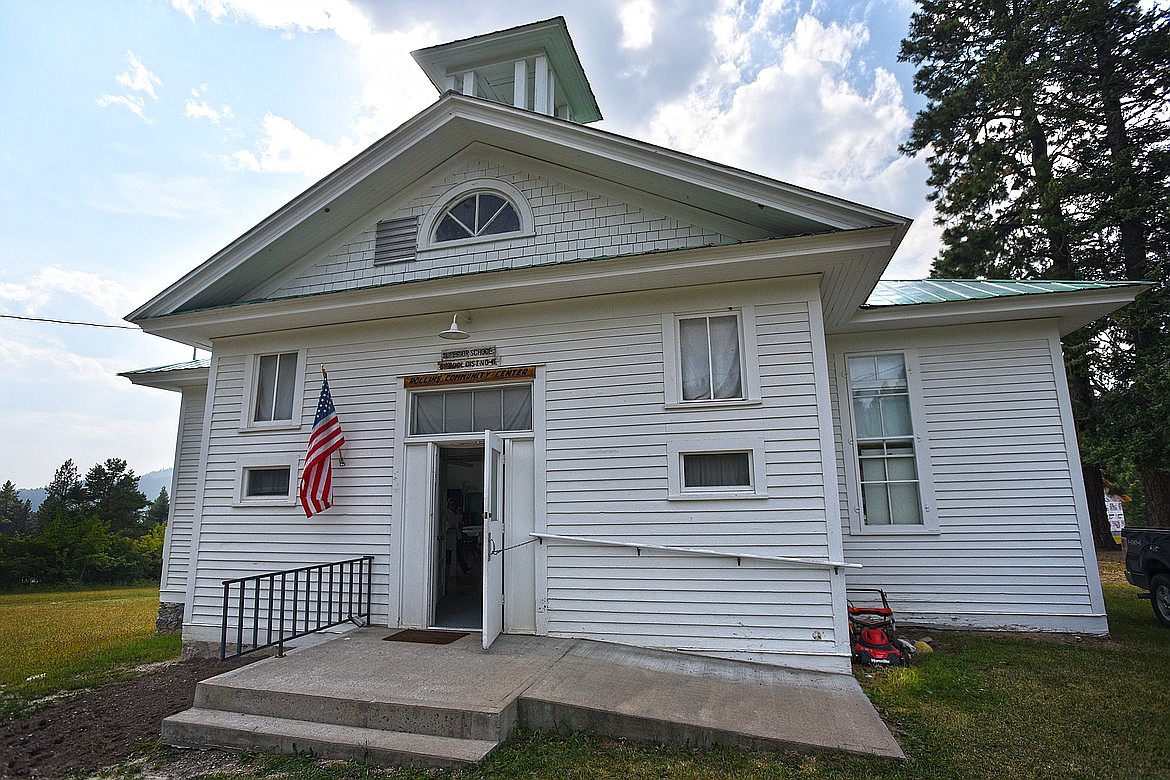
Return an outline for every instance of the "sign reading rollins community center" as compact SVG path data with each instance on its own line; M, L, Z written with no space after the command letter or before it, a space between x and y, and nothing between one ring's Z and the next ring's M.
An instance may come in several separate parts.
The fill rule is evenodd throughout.
M408 389L412 389L461 384L535 379L536 373L536 366L530 366L519 367L495 368L481 370L459 371L408 376L404 378L404 386Z

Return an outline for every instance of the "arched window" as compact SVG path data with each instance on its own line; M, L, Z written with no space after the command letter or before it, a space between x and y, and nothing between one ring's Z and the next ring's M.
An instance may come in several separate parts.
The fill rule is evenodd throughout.
M521 218L514 204L499 194L487 191L478 191L470 194L454 202L443 211L436 223L432 242L437 243L517 232L521 231Z

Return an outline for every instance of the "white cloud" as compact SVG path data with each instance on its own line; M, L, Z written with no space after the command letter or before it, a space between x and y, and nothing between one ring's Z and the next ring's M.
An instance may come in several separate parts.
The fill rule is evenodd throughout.
M936 214L932 203L926 203L916 216L913 224L900 245L887 269L883 274L883 278L900 280L924 278L929 275L932 263L941 245L941 227L933 222Z
M127 51L127 60L131 68L115 77L115 82L130 90L131 94L104 94L95 101L99 107L122 106L148 123L153 122L145 115L145 101L141 94L147 95L154 100L159 99L154 87L163 85L162 80L147 68L133 51Z
M0 284L0 303L8 302L25 315L43 314L49 304L61 305L61 312L77 311L79 306L93 307L112 318L114 325L140 296L139 291L132 291L120 283L89 272L67 269L51 265L40 268L31 278L19 283L8 282ZM60 317L64 319L78 319L78 317Z
M653 42L653 33L655 9L650 0L634 0L620 7L619 16L622 28L622 39L620 44L623 48L636 49L643 49L649 47Z
M191 89L191 94L185 104L184 117L198 119L205 119L218 126L222 121L231 119L235 116L230 106L223 105L218 108L213 107L202 98L207 89L206 85Z
M58 343L45 340L39 345L32 345L25 341L0 339L0 369L9 377L37 374L42 380L49 378L56 383L66 383L92 387L96 385L114 388L120 387L124 381L116 376L114 366L106 365L94 358L72 353Z
M149 123L153 121L145 116L145 102L141 97L132 95L116 95L104 94L95 101L99 107L118 106L122 106L140 118Z
M289 120L269 113L263 121L263 135L256 145L256 151L246 150L237 151L232 156L235 165L240 169L268 173L297 173L314 178L318 178L339 166L359 150L352 140L344 139L336 146L311 136L298 128Z
M436 97L434 90L408 53L434 41L430 25L424 23L400 33L378 34L366 13L346 0L315 2L311 0L171 0L172 6L192 19L202 12L218 23L230 18L244 20L259 26L289 33L331 33L351 46L367 78L362 86L359 110L351 120L349 134L333 142L311 136L289 119L269 111L263 120L260 136L251 149L242 149L228 156L229 167L260 172L298 173L311 178L326 174L410 117ZM187 114L210 119L214 109L204 103L188 101Z
M127 59L131 68L116 77L116 82L136 92L143 92L157 101L158 97L154 88L163 84L160 78L148 69L133 51L127 51Z

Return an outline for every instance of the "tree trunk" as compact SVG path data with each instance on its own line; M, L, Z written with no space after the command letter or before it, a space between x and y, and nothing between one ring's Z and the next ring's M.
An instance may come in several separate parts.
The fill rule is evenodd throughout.
M1146 507L1146 516L1150 525L1158 527L1170 528L1170 472L1156 469L1147 469L1142 472L1142 480L1145 491Z
M1095 548L1099 551L1117 550L1119 546L1114 538L1109 522L1105 497L1105 486L1101 469L1092 465L1082 465L1082 473L1086 491L1090 524Z

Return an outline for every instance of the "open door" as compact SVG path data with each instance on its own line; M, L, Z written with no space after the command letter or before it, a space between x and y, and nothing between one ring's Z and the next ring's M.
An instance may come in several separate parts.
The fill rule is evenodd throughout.
M504 512L502 491L504 463L502 439L491 431L485 431L483 495L483 528L482 645L486 650L503 630L503 532Z

